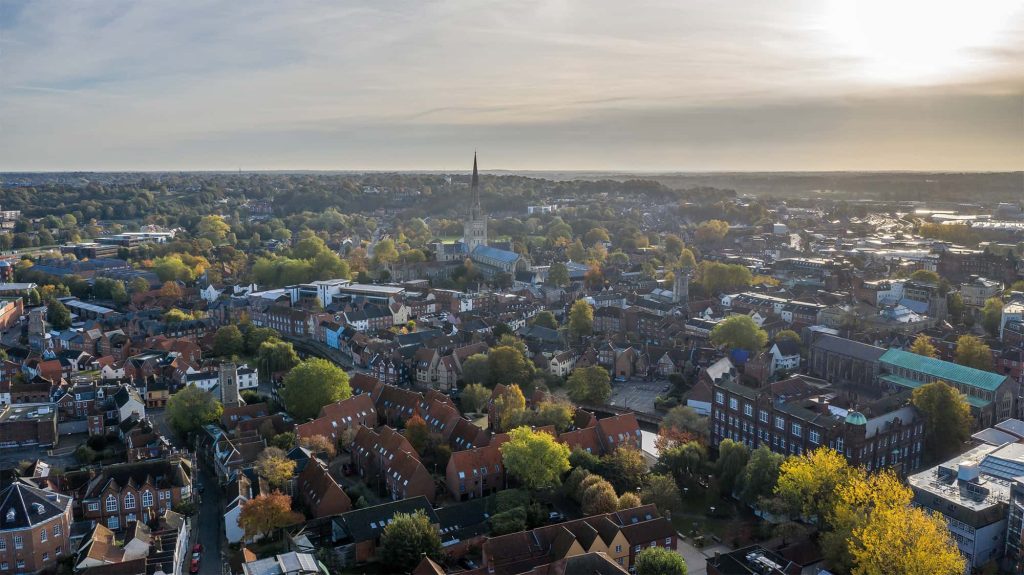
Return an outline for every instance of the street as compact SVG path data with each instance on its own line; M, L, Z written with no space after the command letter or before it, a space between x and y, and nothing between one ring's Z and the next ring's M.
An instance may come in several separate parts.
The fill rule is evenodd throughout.
M204 486L204 492L200 496L199 513L193 519L193 543L198 542L203 545L202 558L200 564L200 575L223 575L227 557L222 557L222 547L221 526L223 521L220 490L215 476L207 471L206 463L199 463L196 475L199 485ZM198 489L194 492L198 494Z

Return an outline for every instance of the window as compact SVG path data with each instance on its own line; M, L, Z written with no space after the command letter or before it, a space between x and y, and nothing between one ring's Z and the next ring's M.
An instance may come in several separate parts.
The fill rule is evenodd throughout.
M635 553L639 553L641 550L641 545L636 545L634 551Z
M61 537L62 535L62 526L59 524L55 524L53 527L53 536L56 537Z
M47 552L43 554L43 562L45 562L49 561L49 553Z
M135 498L133 494L129 492L124 497L124 507L126 510L135 508Z
M820 434L818 431L811 429L809 432L809 439L812 443L816 444L820 444Z
M667 546L671 546L672 538L670 537L666 537L665 540L665 545Z
M105 508L107 512L117 512L118 508L117 498L111 494L106 499L105 504Z
M87 507L88 511L99 511L99 503L88 503Z
M153 497L152 492L147 490L143 493L142 498L142 505L145 507L149 507L153 506Z
M40 542L46 542L48 538L47 535L47 531L45 527L41 529L40 534Z
M764 423L768 423L769 421L769 414L767 410L760 410L759 415L759 420Z
M724 404L724 394L721 392L716 392L715 395L715 402L719 404Z
M9 565L7 562L3 562L1 563L0 564L0 571L5 571L9 569Z
M13 536L14 545L15 549L22 549L23 547L23 541L22 536L18 535Z
M622 550L621 545L616 545L615 550L616 553L621 553ZM621 563L621 558L620 561Z
M17 568L22 569L25 567L25 561L22 559L17 559L16 564Z
M744 404L744 415L750 417L753 413L753 409L752 405L748 404Z
M119 529L119 519L117 515L108 517L107 526L110 530L115 530Z
M794 436L801 437L802 435L802 427L800 424L796 423L792 423L791 428L792 433Z
M7 547L5 538L0 538L0 551L6 551Z
M777 429L784 430L785 428L785 422L783 417L777 416L775 418L775 426Z
M737 410L738 408L738 400L735 398L730 398L729 401L729 408L732 410Z

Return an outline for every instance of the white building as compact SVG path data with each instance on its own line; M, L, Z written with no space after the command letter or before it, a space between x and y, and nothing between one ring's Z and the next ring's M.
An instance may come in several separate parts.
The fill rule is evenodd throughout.
M1024 321L1024 296L1019 296L1015 294L1011 300L1005 304L1002 310L999 332L1000 338L1002 340L1005 325L1010 321Z

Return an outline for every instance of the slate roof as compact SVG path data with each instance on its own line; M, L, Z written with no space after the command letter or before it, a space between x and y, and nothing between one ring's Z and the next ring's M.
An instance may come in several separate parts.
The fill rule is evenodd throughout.
M922 373L933 378L950 382L955 382L989 391L994 391L1007 380L1006 376L961 365L897 349L889 349L879 358L881 363L906 369L912 371Z
M818 337L813 344L813 347L827 351L841 354L860 359L874 362L879 360L887 351L883 348L835 336L826 334Z
M426 497L422 496L415 497L350 511L338 516L337 520L348 534L351 539L356 542L376 540L386 525L396 513L413 513L418 510L423 510L432 524L439 524L440 520Z
M484 245L479 245L473 250L472 255L478 257L490 259L506 263L514 263L522 257L521 254Z
M66 512L71 504L71 497L30 486L20 482L15 482L0 492L0 530L26 529L41 522L47 521Z

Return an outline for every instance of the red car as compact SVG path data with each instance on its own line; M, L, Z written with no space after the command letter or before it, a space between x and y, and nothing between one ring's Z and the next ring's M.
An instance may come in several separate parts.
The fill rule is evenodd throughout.
M201 553L203 548L201 543L196 543L193 547L192 551L194 552L192 553Z
M200 560L200 554L197 552L193 552L190 567L190 573L195 574L199 572Z

